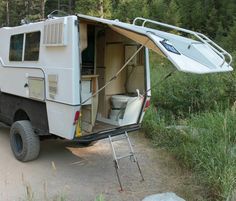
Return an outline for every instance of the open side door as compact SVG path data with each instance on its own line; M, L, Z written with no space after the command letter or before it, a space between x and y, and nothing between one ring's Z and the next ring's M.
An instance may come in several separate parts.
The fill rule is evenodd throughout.
M172 64L180 71L192 73L201 74L221 72L228 72L234 70L230 65L232 61L231 55L204 35L203 34L184 29L170 25L146 19L142 18L136 18L133 24L129 24L121 22L117 20L109 20L83 15L78 15L79 18L104 24L108 25L111 29L127 37L169 59ZM181 32L183 32L195 38L193 39L175 34L162 31L156 29L144 27L147 23L151 23L160 26ZM137 21L141 21L143 25L139 26L136 25Z

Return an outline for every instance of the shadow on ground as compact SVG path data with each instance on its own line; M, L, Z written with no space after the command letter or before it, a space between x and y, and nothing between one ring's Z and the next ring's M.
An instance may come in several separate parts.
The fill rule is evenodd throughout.
M139 181L141 179L135 164L129 161L129 159L121 161L120 166L121 179L124 187L124 192L120 192L115 173L110 146L107 140L101 141L90 147L84 148L79 147L72 142L63 140L49 140L41 142L41 152L38 160L26 163L22 163L14 159L10 149L9 140L9 129L1 126L0 133L0 200L9 201L14 201L23 200L26 195L26 189L33 193L34 200L41 200L54 199L59 196L64 198L68 201L93 201L95 197L101 194L105 197L106 201L140 201L147 195L164 192L172 191L183 197L187 200L200 200L199 194L200 188L192 184L191 174L183 171L177 163L169 154L164 151L154 149L148 140L144 137L143 133L134 133L130 135L142 169L145 179L144 183ZM116 146L123 153L127 148L126 144L122 142L118 142Z

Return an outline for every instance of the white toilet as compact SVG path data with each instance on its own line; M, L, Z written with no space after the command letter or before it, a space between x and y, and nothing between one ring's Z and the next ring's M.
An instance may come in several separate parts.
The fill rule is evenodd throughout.
M110 119L117 121L120 121L118 120L123 119L128 102L132 101L133 100L137 99L137 97L134 97L122 95L115 95L111 97L112 108L111 109L110 115Z
M124 105L126 105L128 101L131 97L123 95L114 95L111 97L112 107L113 108L122 108L126 106Z
M121 95L115 95L111 97L112 109L111 107L110 118L111 119L115 121L119 121L118 120L123 118L126 107L130 97L129 96Z

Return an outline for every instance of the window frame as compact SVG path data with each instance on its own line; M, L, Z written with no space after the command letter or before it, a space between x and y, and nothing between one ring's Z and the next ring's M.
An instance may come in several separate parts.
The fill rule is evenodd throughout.
M32 32L29 32L25 33L24 38L24 52L22 60L28 62L30 62L39 61L40 51L41 37L41 31L36 31ZM25 59L26 53L26 46L27 38L27 34L33 34L34 33L39 33L39 37L38 46L39 44L38 51L37 60L27 60Z
M8 54L9 58L9 61L12 62L22 62L22 56L24 51L24 37L25 37L24 33L18 33L20 34L15 34L10 36L9 51L9 56ZM12 38L18 36L19 36L22 35L23 37L21 51L21 59L19 60L17 60L11 59L11 50L15 51L14 50L16 49L11 48L12 46Z
M9 58L9 62L38 62L40 58L41 41L41 35L42 35L40 30L36 30L36 31L27 32L21 33L13 34L10 36L9 51L9 55L8 53ZM38 31L40 35L39 40L39 46L38 59L36 60L25 60L25 55L26 51L25 53L26 47L26 35L32 33L37 33ZM17 36L18 35L23 35L23 40L22 49L21 60L11 60L11 55L10 57L11 49L11 44L12 38L13 36Z

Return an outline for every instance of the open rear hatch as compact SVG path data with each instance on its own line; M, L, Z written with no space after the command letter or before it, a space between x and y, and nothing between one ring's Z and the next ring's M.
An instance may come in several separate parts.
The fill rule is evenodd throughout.
M117 20L109 20L78 14L79 19L83 19L89 21L97 22L108 25L111 29L126 37L131 39L139 43L165 57L180 71L192 73L201 74L232 71L233 69L230 65L232 61L231 55L203 34L192 31L174 26L158 22L142 18L136 18L133 24L124 23ZM152 28L147 28L146 26L148 23L180 32L185 33L186 37L178 35L180 33L170 33L156 29ZM136 25L139 21L142 23L140 26Z
M117 20L109 20L78 14L78 20L87 24L96 24L96 26L102 25L104 28L104 25L108 27L113 31L125 37L134 41L142 46L152 50L168 59L179 71L198 74L214 73L219 72L228 72L234 70L230 65L232 61L231 55L204 35L200 33L195 32L170 25L146 19L142 18L136 18L133 24L122 23ZM93 132L89 135L80 137L78 141L86 143L105 138L111 135L113 136L122 134L125 131L133 131L139 129L138 122L130 124L123 124L110 128L105 129L97 132ZM156 25L165 29L171 29L172 32L167 32L162 30L145 27L148 23L151 25ZM111 43L112 45L117 44L119 43ZM175 33L173 33L174 29Z

